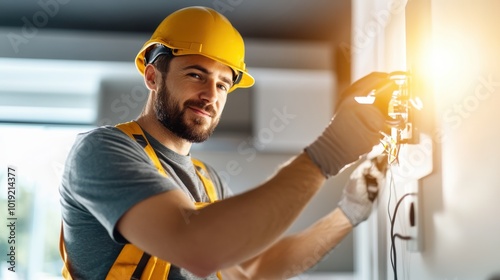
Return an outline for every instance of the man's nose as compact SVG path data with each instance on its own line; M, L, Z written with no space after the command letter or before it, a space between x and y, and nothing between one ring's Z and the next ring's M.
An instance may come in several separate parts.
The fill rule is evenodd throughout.
M209 80L204 86L200 94L200 98L206 101L207 103L212 104L216 103L218 100L218 86L215 80Z

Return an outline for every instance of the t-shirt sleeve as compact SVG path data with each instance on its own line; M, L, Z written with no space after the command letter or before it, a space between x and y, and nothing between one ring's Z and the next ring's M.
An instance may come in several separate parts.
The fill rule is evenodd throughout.
M88 211L104 226L111 238L118 242L127 242L115 229L117 223L124 213L137 203L143 200L160 193L179 188L172 180L159 174L149 158L141 146L119 130L113 127L100 128L78 136L65 166L68 170L67 187L70 194L74 200Z

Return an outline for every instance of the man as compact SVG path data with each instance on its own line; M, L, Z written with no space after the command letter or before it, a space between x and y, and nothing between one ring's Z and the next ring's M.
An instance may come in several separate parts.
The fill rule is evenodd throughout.
M368 217L371 207L365 175L373 175L379 185L385 176L372 165L362 165L347 186L339 206L304 232L288 237L281 237L329 176L335 175L347 165L357 160L379 142L379 131L385 129L384 116L374 106L357 104L347 97L321 136L301 153L282 166L272 178L248 192L234 196L211 167L190 158L191 143L205 141L217 125L229 93L239 87L250 87L255 82L245 67L243 39L226 18L211 9L200 7L191 7L177 11L166 18L137 55L136 64L151 94L141 114L135 121L114 127L102 127L79 135L68 157L60 190L62 209L61 251L65 264L63 275L67 279L283 279L305 271L336 245L359 223ZM376 73L366 77L351 87L348 94L367 93L377 85L392 83L384 73Z

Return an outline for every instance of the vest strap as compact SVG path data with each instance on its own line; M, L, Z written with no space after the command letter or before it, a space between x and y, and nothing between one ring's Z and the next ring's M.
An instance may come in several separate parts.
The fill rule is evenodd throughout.
M123 123L116 125L116 127L140 144L144 149L146 153L150 158L160 174L167 176L167 174L163 168L154 150L148 141L138 123L134 121L130 121L132 122Z
M140 280L140 278L148 262L151 257L152 256L146 253L143 253L143 254L137 266L132 275L131 279L134 280Z

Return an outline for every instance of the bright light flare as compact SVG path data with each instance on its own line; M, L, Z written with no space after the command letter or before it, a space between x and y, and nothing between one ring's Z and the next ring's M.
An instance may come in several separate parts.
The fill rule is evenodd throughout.
M438 96L450 96L466 87L465 81L469 81L471 76L478 72L478 55L476 43L469 37L464 34L440 32L436 34L433 38L430 48L425 51L425 60L428 78L432 81L435 91Z

